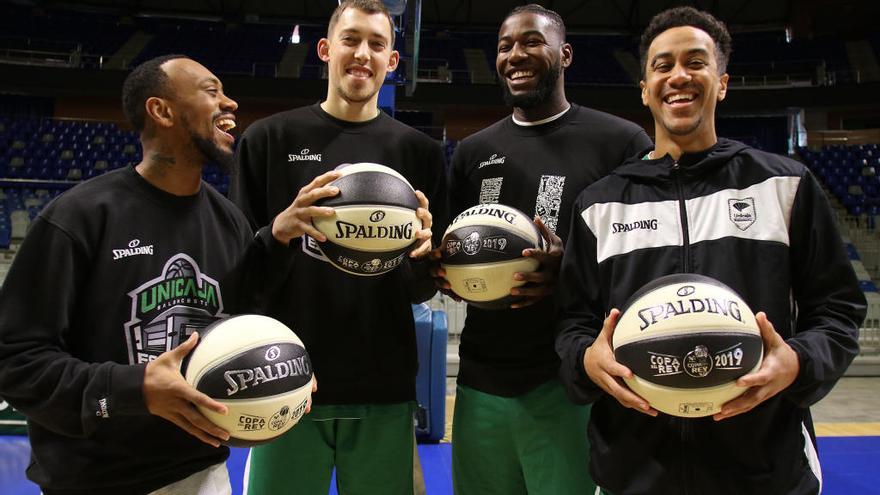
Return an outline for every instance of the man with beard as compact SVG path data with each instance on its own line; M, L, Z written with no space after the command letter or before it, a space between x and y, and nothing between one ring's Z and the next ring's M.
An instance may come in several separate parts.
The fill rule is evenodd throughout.
M436 292L426 263L413 260L430 252L432 219L425 194L417 192L422 206L416 211L423 223L418 246L400 267L378 276L357 277L333 267L320 252L313 237L326 240L315 231L297 242L296 275L271 299L268 313L294 328L307 346L320 386L311 415L273 443L251 449L247 482L249 494L327 493L334 466L340 493L412 494L414 441L413 414L417 368L415 335L411 302L425 301ZM391 167L405 176L415 189L426 192L433 205L444 205L444 162L440 144L378 110L378 92L388 72L396 68L399 56L395 50L393 21L380 0L353 0L341 2L329 21L327 36L318 42L318 56L328 64L328 92L324 102L274 115L248 126L238 149L239 170L231 194L255 227L267 223L285 207L289 197L319 174L345 163L372 162ZM442 206L433 213L442 217Z
M588 449L586 434L589 408L569 404L558 380L559 360L553 347L557 319L554 299L546 297L553 291L569 223L570 207L578 192L651 142L640 127L616 117L567 102L564 86L564 69L572 63L572 48L565 40L565 26L558 14L535 4L515 8L505 19L499 30L496 65L506 103L513 107L513 115L461 141L454 154L450 184L450 212L454 214L479 203L503 203L535 215L535 222L547 241L548 251L526 250L523 254L541 261L535 273L517 273L514 278L528 282L510 293L520 298L509 309L489 310L469 306L460 347L460 364L453 425L453 480L457 494L558 494L591 493L592 484L587 473ZM448 290L448 282L439 279L440 286Z
M715 106L726 97L731 39L726 27L710 14L680 6L655 15L641 37L642 101L654 117L656 146L649 147L588 188L576 201L560 282L563 317L557 347L563 360L563 379L572 397L581 403L594 402L589 432L593 448L590 469L598 484L616 495L685 493L803 495L821 493L822 477L809 407L828 393L858 353L858 329L865 316L865 300L845 251L833 213L817 180L801 163L716 136ZM745 393L724 404L709 404L712 417L680 418L660 413L623 383L633 372L615 360L611 344L620 309L637 290L662 275L692 273L713 277L736 291L756 314L764 345L761 368L736 380ZM613 223L652 218L660 220L650 228L614 233Z
M254 234L239 209L201 180L202 167L209 158L227 166L231 163L236 103L225 95L220 81L202 65L183 56L171 55L149 60L130 72L123 86L123 107L132 127L140 132L144 159L135 166L112 171L76 186L45 207L31 225L0 292L0 394L27 417L32 458L27 474L47 494L231 493L225 462L229 452L222 443L230 434L209 422L194 406L199 405L224 414L227 408L191 387L179 373L180 362L197 343L197 330L232 313L258 310L265 291L271 290L272 275L285 276L291 264L286 243L301 232L309 201L336 193L323 185L337 176L330 174L315 180L297 200L304 206L275 218L274 224Z

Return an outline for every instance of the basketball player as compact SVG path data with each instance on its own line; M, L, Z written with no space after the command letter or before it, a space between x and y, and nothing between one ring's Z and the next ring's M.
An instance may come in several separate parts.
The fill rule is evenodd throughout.
M225 96L221 82L202 65L183 56L171 54L145 62L130 73L123 86L123 107L134 129L140 132L144 160L135 166L109 172L75 187L45 207L31 225L0 292L0 394L27 417L32 456L27 476L42 488L42 494L222 494L231 492L225 464L229 449L219 444L230 436L195 410L195 404L224 414L226 407L190 387L178 371L181 361L197 342L197 330L229 314L259 307L260 287L270 282L272 272L284 274L291 263L286 244L303 233L301 208L276 217L273 225L259 231L255 237L241 211L201 180L202 165L208 161L231 165L236 102ZM305 208L313 198L334 195L335 191L322 185L336 177L328 174L310 184L298 200Z
M706 13L682 6L657 14L646 29L641 39L642 100L654 117L656 144L587 189L576 202L559 284L564 317L557 342L568 392L580 403L594 402L589 432L592 446L591 473L601 487L614 494L819 494L822 483L809 407L828 393L858 352L858 329L865 316L865 300L846 254L832 212L815 177L800 163L715 136L715 105L726 97L731 39L723 23ZM614 360L610 344L620 308L638 288L664 274L695 273L714 277L738 292L755 312L764 342L764 360L759 370L741 377L736 383L747 390L710 418L684 419L658 413L620 381L632 372ZM645 220L638 228L622 229L618 225Z
M246 489L252 494L327 493L335 465L339 491L363 494L409 494L413 492L414 406L417 365L412 303L428 299L436 292L426 262L411 260L386 274L364 277L354 276L333 267L316 247L315 240L308 237L294 241L296 274L271 301L268 314L288 324L304 340L320 383L311 415L274 443L251 449ZM317 46L319 57L328 64L327 100L314 105L283 112L254 123L245 132L237 152L239 171L231 193L255 227L269 222L285 205L289 198L318 175L344 163L373 162L393 168L405 176L418 192L422 206L417 212L425 228L420 231L420 245L410 256L423 257L430 249L432 219L427 206L444 204L444 161L440 145L423 134L398 122L378 109L378 93L387 73L397 68L399 54L393 49L395 37L392 19L380 0L343 1L331 16L326 37Z
M541 262L538 272L514 275L528 284L510 292L521 297L510 309L488 310L469 306L460 346L460 365L453 423L453 478L456 494L571 494L591 493L593 486L587 472L588 448L586 433L589 408L570 404L558 379L560 361L553 348L557 318L554 298L545 297L553 292L563 245L568 233L570 206L578 193L629 156L651 144L641 127L613 116L568 102L565 94L564 71L572 62L572 48L566 41L565 25L557 13L535 4L514 8L499 29L496 67L506 103L514 108L512 115L461 141L454 154L450 186L450 212L454 214L480 203L503 203L535 216L535 222L548 242L548 251L528 250L524 254Z

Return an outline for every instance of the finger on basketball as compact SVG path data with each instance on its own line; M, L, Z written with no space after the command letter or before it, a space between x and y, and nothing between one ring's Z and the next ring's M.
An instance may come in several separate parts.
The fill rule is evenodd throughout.
M423 193L419 190L414 190L415 194L419 202L421 208L428 210L429 206L429 202L425 194Z
M195 427L212 437L225 441L229 439L230 435L229 433L213 423L203 415L193 408L191 408L186 412L184 414L185 418Z
M327 217L335 215L335 210L331 207L311 206L304 209L305 213L310 217Z
M188 391L185 395L185 399L191 403L213 411L219 414L227 415L228 411L228 407L190 386Z
M317 229L310 223L303 223L302 228L305 234L307 234L314 239L320 242L325 242L327 239L325 235Z
M339 192L338 188L331 186L317 188L303 193L302 193L296 198L295 203L296 206L303 207L311 206L317 201L324 198L335 196Z
M528 272L516 272L514 275L514 280L520 281L524 281L528 283L539 284L546 284L554 278L550 272L538 270L540 271Z
M333 170L320 175L314 178L306 187L313 188L317 188L322 187L329 183L334 181L342 176L341 171Z

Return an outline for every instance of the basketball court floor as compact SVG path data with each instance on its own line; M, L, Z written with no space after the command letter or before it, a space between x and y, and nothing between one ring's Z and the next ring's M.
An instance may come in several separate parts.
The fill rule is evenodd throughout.
M863 378L847 377L841 380L829 396L812 408L819 441L819 454L823 472L824 495L880 495L880 377ZM423 470L427 495L452 495L451 470L451 421L454 396L447 396L447 413L446 436L439 444L420 444L418 448ZM0 495L39 495L39 489L24 478L24 470L27 466L29 449L26 437L0 437ZM228 465L235 495L241 494L242 486L241 480L247 453L246 449L234 449ZM454 394L454 384L450 378L447 389Z

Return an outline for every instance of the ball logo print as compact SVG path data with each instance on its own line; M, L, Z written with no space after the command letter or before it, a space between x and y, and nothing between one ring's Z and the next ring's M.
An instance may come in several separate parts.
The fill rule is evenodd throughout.
M724 403L742 394L746 389L735 386L738 378L759 368L763 358L763 343L754 314L738 294L717 280L696 274L678 274L659 278L638 290L624 306L612 339L615 359L633 372L633 377L625 379L626 384L659 411L680 417L700 417L717 413Z
M340 189L339 195L318 200L315 205L333 207L335 216L313 218L313 225L327 237L327 241L318 243L320 249L329 262L339 269L355 275L374 276L388 272L399 266L417 241L416 234L422 227L421 221L415 214L420 205L414 190L407 180L395 170L382 165L372 163L343 164L336 168L344 175L330 184Z
M683 297L693 294L695 292L695 288L693 286L689 285L685 285L681 287L676 291L676 292L678 296Z
M269 361L273 361L279 357L281 352L279 348L276 346L272 346L267 350L266 355L266 359Z

